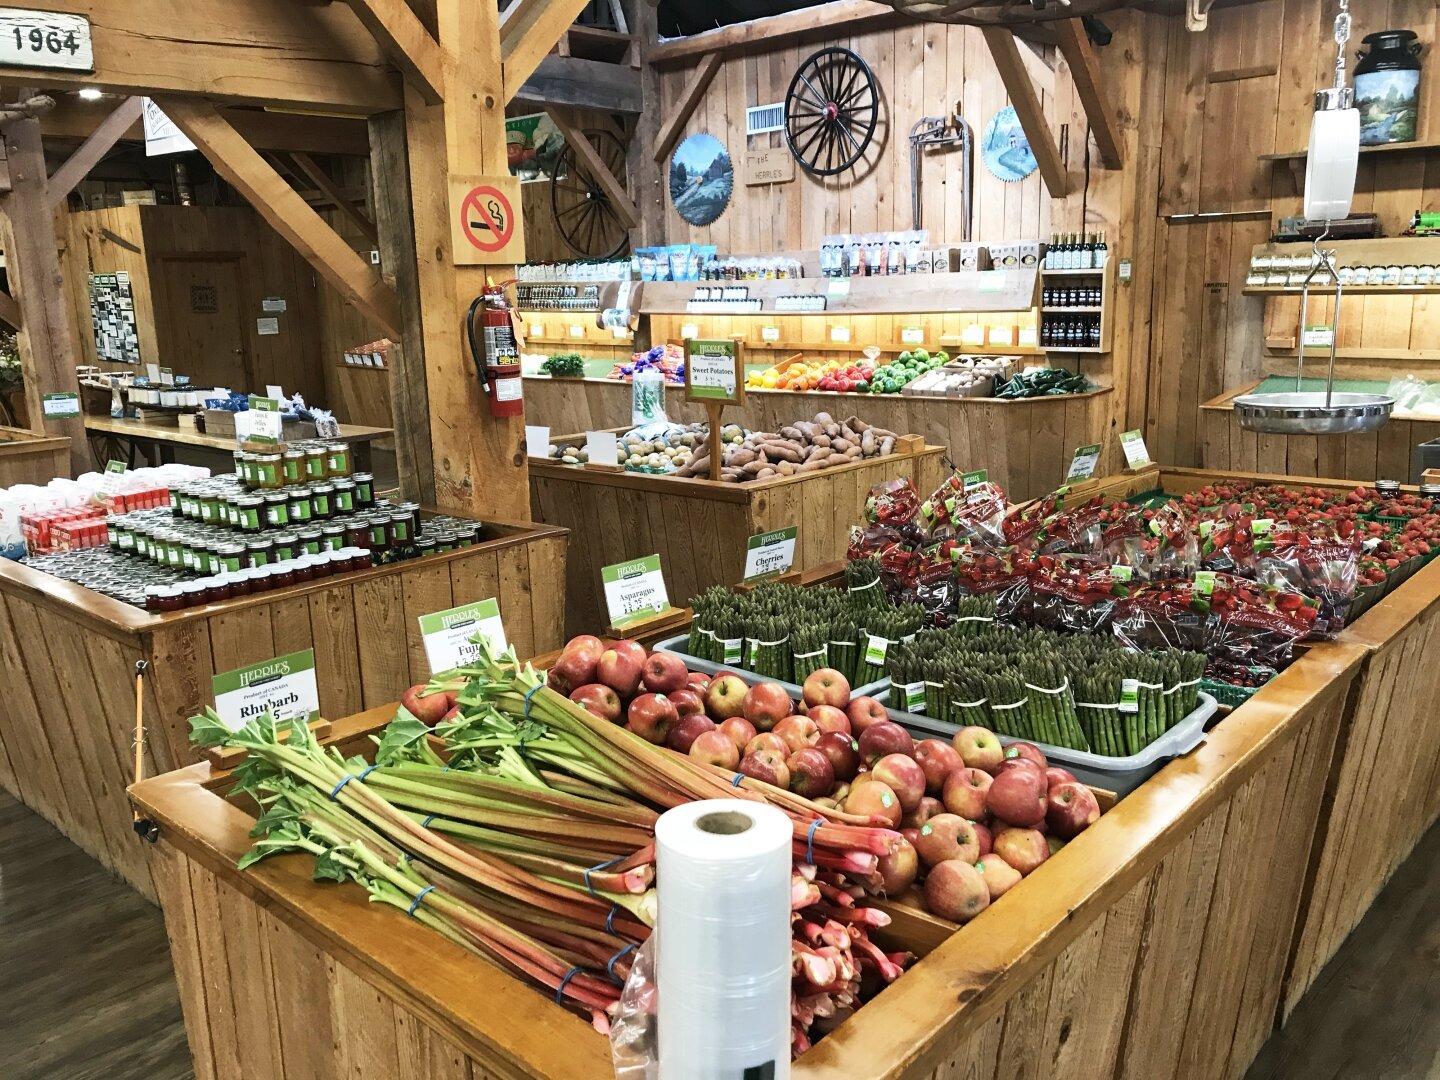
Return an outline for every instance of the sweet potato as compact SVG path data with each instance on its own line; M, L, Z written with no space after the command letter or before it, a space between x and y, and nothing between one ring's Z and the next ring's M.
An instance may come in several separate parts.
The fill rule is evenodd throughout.
M893 452L896 441L896 437L892 435L881 439L879 452L879 456L888 456Z
M756 460L757 453L754 449L743 446L735 449L725 455L725 464L735 467L742 467Z
M861 448L863 453L868 457L874 455L877 445L877 440L873 430L868 428L863 431L861 442Z
M853 444L852 442L844 438L837 438L830 441L830 445L832 449L838 453L844 453L850 450Z

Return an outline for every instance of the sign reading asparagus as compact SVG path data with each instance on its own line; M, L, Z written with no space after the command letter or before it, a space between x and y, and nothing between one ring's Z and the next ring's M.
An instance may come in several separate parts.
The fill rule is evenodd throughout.
M602 568L602 581L611 624L620 627L639 621L670 608L668 594L661 569L660 556L656 554Z
M748 539L745 566L744 581L749 582L761 580L787 573L793 564L796 539L799 528L793 526L787 528L753 535Z
M238 731L255 718L268 711L278 725L298 717L308 724L319 717L319 705L313 648L213 676L212 685L216 700L215 711L228 729Z
M507 645L497 599L492 598L459 606L443 611L419 617L418 621L432 676L476 661L481 654L477 637L485 640L494 655L503 652Z

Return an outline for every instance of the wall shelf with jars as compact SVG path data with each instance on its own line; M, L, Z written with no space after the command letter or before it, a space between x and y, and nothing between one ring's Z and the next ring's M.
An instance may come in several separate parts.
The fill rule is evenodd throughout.
M1103 354L1111 351L1113 297L1115 285L1114 263L1109 258L1103 234L1057 237L1048 250L1041 275L1039 346L1047 352L1065 354Z
M1344 294L1370 295L1440 293L1440 237L1403 237L1325 241L1322 248L1336 250L1337 268ZM1312 252L1310 243L1266 244L1256 246L1253 250L1244 290L1245 295L1298 295L1311 264Z

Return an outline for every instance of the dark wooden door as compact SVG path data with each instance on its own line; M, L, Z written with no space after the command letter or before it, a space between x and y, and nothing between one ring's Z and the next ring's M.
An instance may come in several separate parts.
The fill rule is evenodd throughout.
M171 368L178 375L189 375L196 384L221 385L247 393L265 389L255 386L248 342L249 336L241 307L242 255L201 257L163 256L157 261L158 276L153 280L157 341L161 355L156 362Z

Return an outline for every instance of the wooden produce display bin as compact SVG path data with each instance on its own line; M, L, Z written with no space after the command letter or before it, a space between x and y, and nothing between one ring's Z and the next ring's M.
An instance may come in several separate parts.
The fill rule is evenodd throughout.
M0 489L22 483L43 486L55 477L70 477L70 438L60 436L48 436L20 428L0 426Z
M922 956L915 966L795 1062L796 1080L841 1076L943 1080L957 1076L1224 1077L1241 1076L1270 1033L1280 1006L1305 988L1292 956L1322 898L1314 868L1336 828L1351 836L1344 871L1381 861L1326 798L1363 722L1355 710L1393 687L1402 656L1414 667L1440 604L1440 566L1416 575L1364 617L1344 640L1316 645L1211 730L1204 745L1169 764L972 922L958 929L897 901L890 939ZM586 1023L390 908L371 904L360 888L314 883L308 857L278 856L240 874L234 861L250 846L251 812L224 799L228 778L204 763L133 787L133 800L161 826L154 862L197 1068L202 1077L405 1075L404 1061L426 1061L434 1075L585 1079L610 1075L608 1045ZM1423 787L1435 760L1440 727L1432 718L1420 742L1405 740L1414 783L1395 795L1413 802L1382 834L1403 843L1437 812L1434 790ZM1197 487L1218 477L1198 470L1150 470L1095 485L1115 492ZM362 736L393 714L387 706L333 725L344 752L365 750ZM1430 674L1414 701L1432 700L1440 674ZM1400 749L1376 766L1394 768ZM1400 648L1387 668L1385 648Z
M567 534L550 526L489 522L473 547L391 564L323 581L167 614L152 614L12 561L0 560L0 785L58 827L74 842L152 900L156 896L145 851L133 833L123 790L134 778L135 664L145 660L146 774L169 772L201 759L188 740L188 719L214 701L211 676L270 658L313 647L322 717L334 719L396 698L406 687L430 676L417 617L471 601L497 597L508 640L527 654L562 644L562 598L551 584L565 575Z
M951 460L966 470L985 469L1015 502L1038 497L1061 485L1070 456L1077 447L1100 443L1105 449L1097 470L1119 469L1124 464L1114 439L1107 439L1110 386L1082 394L1015 400L793 391L748 388L744 405L726 408L725 422L768 431L824 411L838 417L852 415L892 431L917 433L934 445L946 447ZM532 378L526 380L527 416L557 433L630 427L631 385L610 379L556 380ZM705 420L703 407L684 403L682 387L666 386L665 407L670 420L683 424Z
M564 604L566 637L604 627L608 621L601 574L602 567L659 553L671 604L680 607L706 587L742 580L747 539L755 534L793 526L798 529L793 570L803 570L844 557L851 526L862 521L868 489L886 480L908 476L922 492L934 490L944 476L943 447L927 445L906 453L901 442L894 454L805 474L739 483L599 469L530 458L531 517L570 529L575 537L567 559Z

